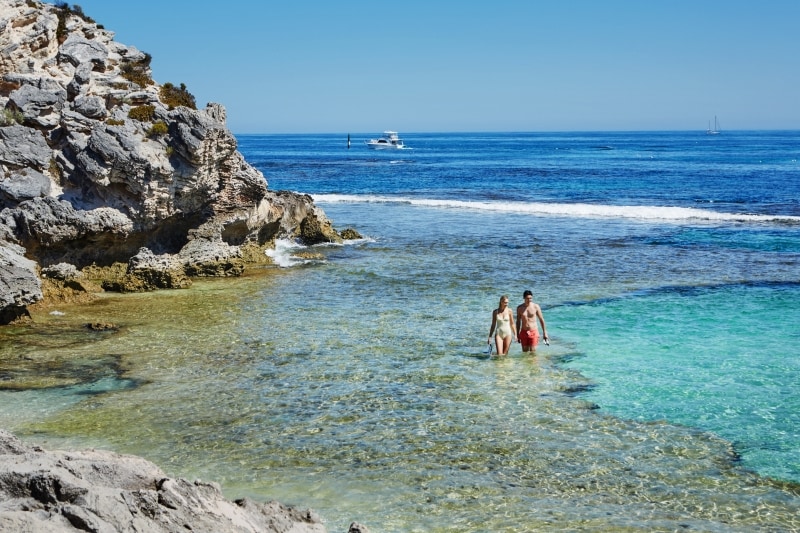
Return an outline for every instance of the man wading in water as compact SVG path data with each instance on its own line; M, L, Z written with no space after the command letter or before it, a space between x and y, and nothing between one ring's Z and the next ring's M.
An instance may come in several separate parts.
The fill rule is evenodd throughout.
M523 292L524 303L519 305L516 312L516 323L519 342L521 343L523 352L531 352L535 351L539 340L539 333L536 322L537 318L541 325L542 331L542 337L546 345L549 344L549 338L547 334L545 322L540 306L533 302L533 296L531 290L527 290Z

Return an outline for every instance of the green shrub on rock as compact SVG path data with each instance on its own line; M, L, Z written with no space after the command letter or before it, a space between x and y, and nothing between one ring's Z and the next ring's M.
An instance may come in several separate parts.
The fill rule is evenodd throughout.
M7 108L0 111L0 127L5 126L9 126L15 124L20 124L25 120L23 115L20 111Z
M162 136L168 134L168 128L167 124L163 121L158 121L152 125L152 126L148 131L148 136Z
M51 158L49 164L48 170L51 176L56 179L57 183L64 185L63 184L63 177L60 166L58 164L55 158Z
M128 61L123 63L120 68L120 72L122 77L142 87L154 84L150 74L150 63L153 57L146 52L143 59L136 61Z
M155 107L152 105L140 105L142 106L133 107L128 113L129 118L143 122L151 122L154 116L155 111Z
M171 83L167 82L160 88L160 95L161 101L171 109L180 106L184 106L192 109L196 109L196 103L195 98L187 89L185 84L181 83L180 87L176 87Z
M61 44L66 40L68 31L67 26L67 19L70 15L74 15L89 23L93 23L95 22L92 18L87 16L79 5L70 6L68 2L55 2L55 11L58 18L58 23L56 31L56 35L58 43ZM29 2L28 7L34 7Z

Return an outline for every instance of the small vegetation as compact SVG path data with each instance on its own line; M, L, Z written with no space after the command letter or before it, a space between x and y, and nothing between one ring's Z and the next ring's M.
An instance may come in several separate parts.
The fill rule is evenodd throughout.
M160 88L160 95L161 101L171 109L180 106L184 106L192 109L196 109L196 103L195 98L187 89L185 84L181 83L179 88L175 86L171 83L167 82Z
M56 161L55 158L51 158L49 165L48 170L51 176L56 179L59 184L63 185L63 178L60 167Z
M91 23L96 23L93 19L84 13L82 7L76 4L70 7L70 5L66 2L57 2L55 5L57 9L70 13L80 18L86 22Z
M95 21L84 13L82 8L78 5L71 6L66 2L57 2L55 5L55 9L58 19L58 24L56 32L57 39L60 44L66 40L67 36L67 30L66 21L70 15L74 15L89 23L94 23Z
M117 126L124 125L125 121L121 119L118 119L110 118L106 120L107 125Z
M137 61L127 61L122 64L120 68L122 77L142 87L154 84L150 72L150 65L152 58L151 54L145 53L144 58Z
M9 126L15 124L21 124L24 120L24 115L18 110L13 110L8 108L4 108L0 113L0 126Z
M155 107L151 105L140 105L142 106L133 107L128 113L129 118L143 122L151 122L154 116L155 111Z
M148 131L148 136L153 137L166 135L168 132L168 128L167 124L163 121L156 121Z

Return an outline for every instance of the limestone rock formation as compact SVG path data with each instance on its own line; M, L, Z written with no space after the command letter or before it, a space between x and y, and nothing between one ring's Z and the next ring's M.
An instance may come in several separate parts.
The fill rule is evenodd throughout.
M125 281L108 283L106 289L141 290L188 285L190 276L237 276L255 247L264 247L281 237L296 238L308 244L342 240L323 212L307 195L268 190L265 177L238 153L236 139L226 127L225 108L213 102L198 110L188 89L168 83L160 85L151 79L150 55L114 40L114 34L95 23L76 6L47 4L34 0L0 0L0 286L0 323L26 313L26 306L42 297L37 285L38 269L66 262L78 268L128 264Z
M223 497L218 484L169 478L156 466L141 458L94 450L72 452L60 451L46 451L39 447L27 445L8 432L0 431L0 531L37 532L132 532L171 533L189 531L262 533L324 533L326 529L314 512L291 508L276 502L260 503L247 499L232 502ZM350 531L365 531L354 523Z
M9 246L0 246L0 323L8 323L19 318L26 312L26 307L42 298L41 282L36 275L34 262L23 257L21 247L8 245Z

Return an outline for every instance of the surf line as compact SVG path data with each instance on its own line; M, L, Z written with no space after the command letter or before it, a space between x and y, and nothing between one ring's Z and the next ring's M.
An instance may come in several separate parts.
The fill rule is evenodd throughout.
M620 218L644 220L679 221L745 222L771 222L800 224L800 216L727 213L689 207L649 206L632 206L601 204L565 203L477 201L419 198L399 196L328 194L311 195L316 203L388 203L405 204L423 207L446 208L515 213L545 216L562 216L574 218Z

